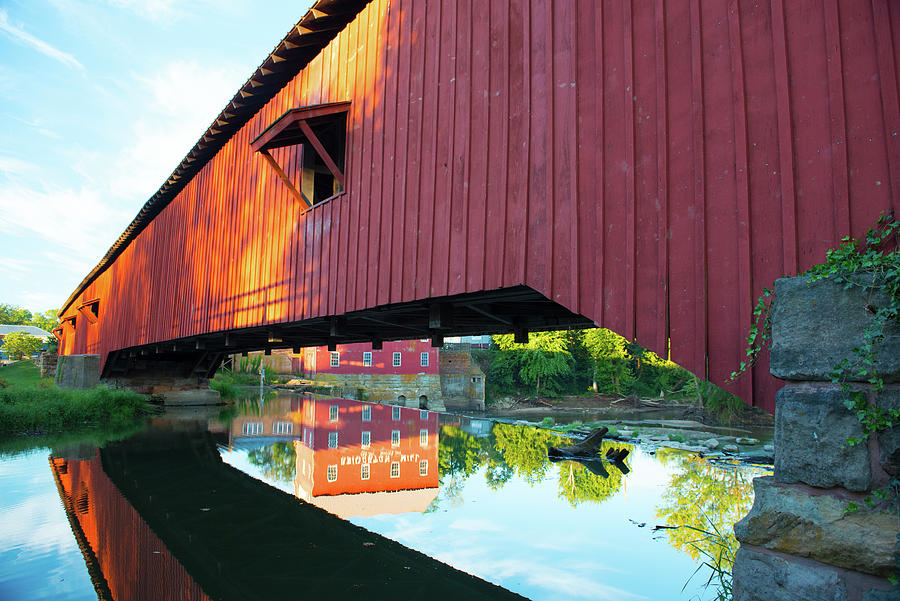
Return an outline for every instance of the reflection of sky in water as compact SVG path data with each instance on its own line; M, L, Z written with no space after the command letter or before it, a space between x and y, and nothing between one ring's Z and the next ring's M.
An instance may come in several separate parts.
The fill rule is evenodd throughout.
M682 595L678 592L697 566L689 557L673 548L650 529L657 523L655 511L671 472L650 456L637 451L628 461L632 470L620 491L602 503L581 502L576 509L559 496L558 470L533 487L516 476L496 491L485 485L484 467L465 481L455 503L441 503L435 513L353 519L354 523L380 533L445 562L534 599L689 599L699 591L690 584ZM648 525L639 529L630 519Z
M49 450L40 449L24 454L0 459L0 598L20 601L46 599L97 599L82 556L69 526L48 461Z
M691 509L695 500L690 488L683 488L681 498L668 489L674 475L698 467L681 461L686 456L662 451L654 457L636 448L626 461L632 471L621 479L621 487L602 502L582 501L575 508L561 493L560 474L568 474L568 463L550 465L543 480L532 485L516 475L495 490L488 486L486 463L466 478L462 473L445 477L428 513L404 513L351 518L352 522L494 583L534 599L559 600L600 599L712 599L715 589L703 590L708 573L702 571L682 590L700 562L670 544L670 531L652 532L653 525L667 523L656 515L662 507ZM0 458L0 599L97 599L84 562L67 521L44 449L12 457ZM272 443L249 439L219 450L225 463L292 495L295 483L265 477L266 468L251 461L250 453ZM703 463L699 468L708 482L731 482L727 473ZM748 478L763 471L738 467ZM607 464L606 469L614 475L616 468ZM494 439L478 438L479 445ZM719 503L713 496L706 503ZM686 479L687 486L699 481ZM632 522L647 524L642 529Z
M531 485L517 475L495 490L487 485L484 465L467 478L462 474L443 477L441 490L428 513L405 513L351 518L351 522L532 599L560 600L595 599L714 599L714 587L703 590L708 572L699 572L681 592L699 563L669 544L668 531L652 532L653 525L667 523L656 515L673 475L681 471L683 454L669 454L667 461L636 448L626 461L632 471L624 477L621 488L603 502L581 501L576 508L560 495L560 475L568 464L551 464L543 481ZM259 445L248 444L221 450L224 461L285 491L292 492L292 484L266 479L263 469L249 461L248 452ZM747 479L757 474L763 471L747 469ZM647 524L642 529L632 522ZM609 472L617 469L607 464Z

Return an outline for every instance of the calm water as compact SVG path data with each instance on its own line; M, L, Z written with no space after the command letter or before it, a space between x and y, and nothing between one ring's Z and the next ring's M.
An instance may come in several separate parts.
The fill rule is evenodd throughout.
M261 402L249 401L220 416L191 412L154 419L139 436L98 448L40 449L0 458L0 599L96 599L100 595L118 599L293 598L305 589L345 599L388 582L401 587L409 575L409 596L447 597L466 576L433 562L429 557L476 577L464 594L492 599L502 593L487 582L532 599L714 599L715 588L705 589L706 567L691 578L706 556L736 548L730 528L752 505L752 478L766 472L746 466L711 465L686 453L662 449L653 453L619 443L632 451L623 465L547 461L546 446L566 444L567 440L535 428L339 399L284 396ZM424 553L424 558L366 531ZM726 535L717 540L701 531ZM681 526L653 531L656 525ZM329 518L316 506L342 519Z

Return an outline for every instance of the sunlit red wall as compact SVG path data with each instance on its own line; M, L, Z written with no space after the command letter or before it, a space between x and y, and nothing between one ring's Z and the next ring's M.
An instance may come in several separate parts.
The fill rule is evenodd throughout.
M804 270L848 234L860 236L882 210L900 206L899 5L889 0L842 3L835 0L498 0L494 1L374 0L325 50L242 128L79 299L101 298L100 334L79 326L64 338L63 353L98 352L207 332L341 314L383 304L525 284L575 312L663 354L670 344L672 359L720 383L739 362L755 296L778 276ZM304 212L249 143L288 108L349 99L346 194ZM771 410L775 384L764 361L753 375L731 389ZM292 165L294 149L281 150L275 158Z
M208 600L207 596L107 477L98 458L83 461L51 458L51 466L58 479L65 497L95 556L114 600L153 599L161 601L173 601Z

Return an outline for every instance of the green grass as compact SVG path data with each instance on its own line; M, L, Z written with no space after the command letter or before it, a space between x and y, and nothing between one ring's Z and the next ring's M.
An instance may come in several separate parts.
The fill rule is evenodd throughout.
M0 380L10 386L19 388L24 387L33 387L37 386L42 382L38 368L29 360L23 360L8 365L0 366Z
M99 426L113 430L132 427L153 410L144 396L127 390L117 390L101 386L86 390L59 389L50 381L41 379L37 368L28 360L0 368L0 376L8 384L0 389L0 438L24 434L41 434L69 432L83 428L95 428Z

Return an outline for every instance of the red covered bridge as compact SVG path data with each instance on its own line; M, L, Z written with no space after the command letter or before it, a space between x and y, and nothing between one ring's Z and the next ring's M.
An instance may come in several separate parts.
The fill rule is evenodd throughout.
M816 263L845 235L861 235L880 213L900 205L900 6L888 0L491 0L320 0L274 48L62 309L61 354L99 354L107 379L170 370L205 376L225 353L254 349L397 339L590 326L606 326L721 384L739 362L754 299L766 284ZM772 410L774 383L764 366L732 387L743 398Z

